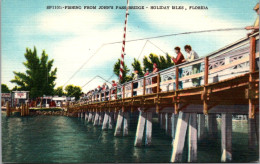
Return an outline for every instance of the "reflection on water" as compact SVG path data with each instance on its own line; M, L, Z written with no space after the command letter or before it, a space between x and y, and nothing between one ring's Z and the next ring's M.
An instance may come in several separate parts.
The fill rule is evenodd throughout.
M157 123L153 124L152 146L138 148L134 146L136 124L131 122L129 129L129 136L125 137L113 137L114 130L102 131L100 126L96 126L86 123L85 119L77 118L72 118L60 116L40 116L20 118L16 117L7 118L2 115L2 149L4 162L22 162L26 163L33 162L51 163L60 162L73 162L77 163L96 162L169 162L172 150L171 143L171 138L165 135L165 131L160 129ZM247 121L234 121L233 124L232 148L233 152L233 162L248 162L258 160L258 151L248 149ZM218 138L213 140L207 139L198 142L198 162L220 162L221 154L220 136L221 134L219 130ZM187 142L184 150L183 161L187 162Z

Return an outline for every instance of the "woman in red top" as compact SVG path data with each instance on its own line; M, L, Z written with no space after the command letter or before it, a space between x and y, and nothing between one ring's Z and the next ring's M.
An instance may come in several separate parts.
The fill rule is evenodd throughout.
M175 52L177 55L177 57L176 58L172 57L172 59L175 64L176 65L180 64L186 61L185 60L185 59L183 55L180 50L181 50L180 47L175 47Z
M153 72L151 73L155 73L159 71L158 67L157 69L157 65L155 62L153 65ZM152 84L158 83L157 82L157 76L153 77L152 78ZM157 92L157 87L156 86L152 88L152 92L155 93Z

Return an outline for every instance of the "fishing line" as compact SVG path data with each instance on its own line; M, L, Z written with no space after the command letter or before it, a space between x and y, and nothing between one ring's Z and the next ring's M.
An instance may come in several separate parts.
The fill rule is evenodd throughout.
M246 30L243 28L227 28L223 29L216 29L208 30L194 31L188 32L176 33L164 35L155 36L151 37L135 39L129 40L124 41L126 42L132 42L145 40L161 38L166 37L181 35L193 34L198 33L216 32L225 31L231 31L242 30ZM105 46L115 44L122 43L122 41L118 41L116 42L111 42L103 44L99 47L93 55L84 62L70 78L64 83L63 88L77 73L78 72L97 54L100 50L102 48ZM163 52L166 53L162 50L157 46L150 41L149 42L158 48Z

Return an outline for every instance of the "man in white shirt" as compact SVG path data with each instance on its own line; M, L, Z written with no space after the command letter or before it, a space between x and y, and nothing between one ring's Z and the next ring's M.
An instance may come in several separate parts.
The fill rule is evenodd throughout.
M185 47L184 48L187 54L187 58L184 60L190 62L194 60L199 58L198 54L193 50L192 49L190 45L185 45ZM192 74L195 74L200 73L200 65L202 64L198 63L200 64L196 64L192 65ZM201 78L193 78L192 80L193 86L198 87L196 86L200 86L200 84Z

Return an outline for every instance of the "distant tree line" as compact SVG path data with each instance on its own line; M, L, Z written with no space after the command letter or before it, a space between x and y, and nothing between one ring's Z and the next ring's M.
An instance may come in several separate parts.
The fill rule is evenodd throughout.
M54 88L56 84L55 82L56 78L57 68L53 68L54 59L50 60L49 60L45 50L43 50L40 57L37 55L37 51L35 46L33 50L26 48L26 51L24 55L26 60L23 64L26 68L26 72L18 72L14 71L14 79L10 82L17 84L14 88L10 90L5 84L1 84L1 92L3 93L7 93L11 91L30 91L30 98L34 99L38 97L42 97L44 95L57 95L61 96L65 95L67 96L74 97L78 100L82 92L82 91L81 87L72 85L67 85L63 91L63 87Z

